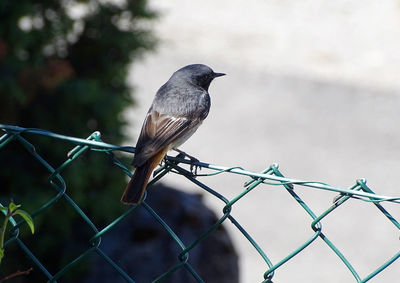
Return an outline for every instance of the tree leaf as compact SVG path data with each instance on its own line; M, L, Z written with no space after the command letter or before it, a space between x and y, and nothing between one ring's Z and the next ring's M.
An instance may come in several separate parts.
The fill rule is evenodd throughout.
M15 211L14 214L17 214L21 216L26 222L30 228L33 235L34 233L34 227L33 220L29 214L26 211L19 209Z
M13 213L20 207L22 206L20 205L16 205L15 203L11 202L10 201L9 208L9 212L10 210L12 214Z

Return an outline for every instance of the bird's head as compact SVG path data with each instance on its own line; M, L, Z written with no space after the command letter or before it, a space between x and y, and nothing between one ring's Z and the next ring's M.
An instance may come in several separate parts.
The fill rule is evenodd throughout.
M210 84L214 78L219 77L225 75L224 73L218 73L214 72L211 68L203 64L192 64L184 67L180 69L173 74L173 77L179 78L196 85L199 86L208 91Z

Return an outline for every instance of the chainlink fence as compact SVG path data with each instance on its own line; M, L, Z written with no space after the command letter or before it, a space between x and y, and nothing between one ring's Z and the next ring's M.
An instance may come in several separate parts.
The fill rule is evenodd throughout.
M400 199L376 194L367 186L364 179L357 180L353 187L347 189L339 188L320 182L309 182L285 178L275 163L260 173L247 171L239 167L226 167L197 162L196 166L216 171L210 174L201 174L207 176L219 174L237 174L246 176L250 179L245 183L243 191L232 199L228 199L200 181L186 168L192 162L183 158L167 156L163 165L155 171L156 177L148 184L151 186L169 172L180 174L224 203L223 214L216 223L189 245L185 245L171 227L163 220L163 216L156 213L144 200L141 204L168 233L182 250L177 256L179 263L173 266L162 274L155 274L156 279L152 282L160 282L179 269L185 268L197 282L205 282L188 261L190 251L206 238L224 222L228 219L250 243L265 262L266 270L263 276L265 282L272 282L275 271L300 253L316 240L321 239L340 259L352 274L356 282L366 282L381 272L400 257L400 250L362 279L350 262L328 237L322 229L322 220L351 198L367 202L376 207L378 212L382 213L396 228L400 230L400 223L380 204L384 202L400 204ZM24 242L19 238L19 229L25 222L17 222L11 218L12 228L4 245L5 249L12 243L16 243L19 247L43 273L48 278L48 282L55 282L69 272L71 268L80 264L85 257L92 253L96 253L106 262L123 278L128 282L134 282L134 274L129 275L102 250L101 237L139 206L130 206L124 213L111 222L103 229L99 230L93 222L67 194L67 181L62 178L62 171L69 166L73 166L74 160L90 149L98 154L106 154L111 157L113 164L130 176L131 171L112 154L116 151L134 153L134 147L122 147L102 142L99 132L95 132L85 139L56 134L51 132L39 129L32 129L0 124L0 128L4 133L0 138L0 150L7 150L6 145L13 141L19 143L49 172L48 183L56 190L57 194L34 212L31 216L36 217L52 207L56 201L62 198L70 204L92 231L93 235L89 243L89 248L67 264L55 274L51 274ZM257 243L231 214L232 207L240 204L241 198L261 185L278 185L283 187L287 192L306 212L311 218L312 237L303 243L278 262L273 263ZM33 135L39 135L47 138L66 142L75 146L68 154L65 162L55 168L36 152L35 147L28 139ZM309 187L313 189L332 191L339 193L332 205L319 215L315 214L307 203L296 194L293 185Z

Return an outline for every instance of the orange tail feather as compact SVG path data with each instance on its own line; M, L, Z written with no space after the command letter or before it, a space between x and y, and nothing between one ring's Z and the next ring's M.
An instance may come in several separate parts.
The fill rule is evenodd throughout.
M159 164L164 157L168 149L164 149L148 160L142 165L136 168L134 173L125 190L121 198L121 202L125 204L136 204L140 202L146 189L150 176L155 167Z

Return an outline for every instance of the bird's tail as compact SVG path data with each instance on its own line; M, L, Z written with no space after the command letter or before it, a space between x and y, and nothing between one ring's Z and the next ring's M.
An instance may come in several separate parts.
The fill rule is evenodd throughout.
M121 202L128 205L131 204L136 204L140 202L146 189L148 181L152 172L157 165L161 162L165 155L167 150L162 150L154 156L148 159L143 165L136 167L135 171L124 192L121 198Z

